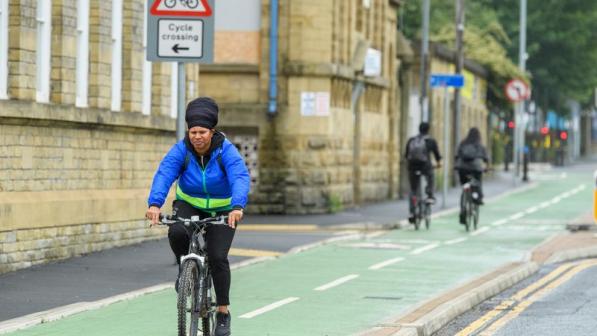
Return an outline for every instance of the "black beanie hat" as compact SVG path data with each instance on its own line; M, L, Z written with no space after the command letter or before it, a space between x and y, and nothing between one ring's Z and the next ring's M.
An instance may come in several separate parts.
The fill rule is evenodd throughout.
M219 110L218 106L214 100L208 97L199 97L190 102L187 106L185 120L189 129L193 127L198 126L207 128L212 129L217 125L218 121L218 114Z

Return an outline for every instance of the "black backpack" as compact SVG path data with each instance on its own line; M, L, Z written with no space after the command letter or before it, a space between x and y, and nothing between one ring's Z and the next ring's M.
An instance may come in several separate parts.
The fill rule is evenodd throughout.
M461 157L463 161L468 162L472 161L478 158L479 154L477 148L478 147L473 144L465 144L461 146L460 151L460 157Z
M426 143L427 136L423 136L419 135L411 139L408 146L408 154L407 159L411 162L424 163L429 161L429 154L427 146L427 141Z

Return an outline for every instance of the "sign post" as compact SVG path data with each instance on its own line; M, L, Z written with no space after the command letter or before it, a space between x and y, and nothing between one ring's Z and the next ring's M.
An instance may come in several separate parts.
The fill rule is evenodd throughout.
M449 137L450 121L448 104L449 106L449 94L448 87L456 87L460 88L464 86L464 77L461 75L431 74L430 83L431 88L444 87L444 100L443 104L444 122L444 163L443 170L444 174L443 181L442 209L446 207L446 203L449 177L450 155Z
M147 0L149 5L147 15L147 39L146 60L154 62L177 62L178 82L177 98L178 106L176 133L178 140L184 138L185 130L185 123L184 119L186 96L186 75L183 63L213 63L214 23L215 0Z
M513 147L514 171L514 184L517 184L520 171L520 163L524 161L522 158L524 147L524 129L525 129L523 117L524 109L523 105L525 100L530 98L531 91L528 85L523 81L519 79L512 79L505 85L505 92L506 96L511 102L516 103L514 118L514 143Z

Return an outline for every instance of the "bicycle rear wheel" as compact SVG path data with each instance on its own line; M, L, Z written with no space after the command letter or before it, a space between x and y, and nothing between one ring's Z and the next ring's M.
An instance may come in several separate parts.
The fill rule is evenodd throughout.
M200 306L198 295L199 270L196 262L192 260L186 260L183 264L179 280L177 305L178 315L178 336L197 336L198 328L198 322Z

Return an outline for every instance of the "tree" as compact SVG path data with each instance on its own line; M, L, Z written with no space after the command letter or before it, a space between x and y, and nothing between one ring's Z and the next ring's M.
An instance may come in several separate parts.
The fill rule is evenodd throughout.
M562 112L566 110L565 105L567 99L574 99L586 105L590 103L593 89L597 86L597 1L575 0L528 0L527 35L527 69L532 74L533 97L541 107L554 109ZM492 0L494 8L507 33L515 43L508 46L509 56L518 55L519 17L519 0Z

